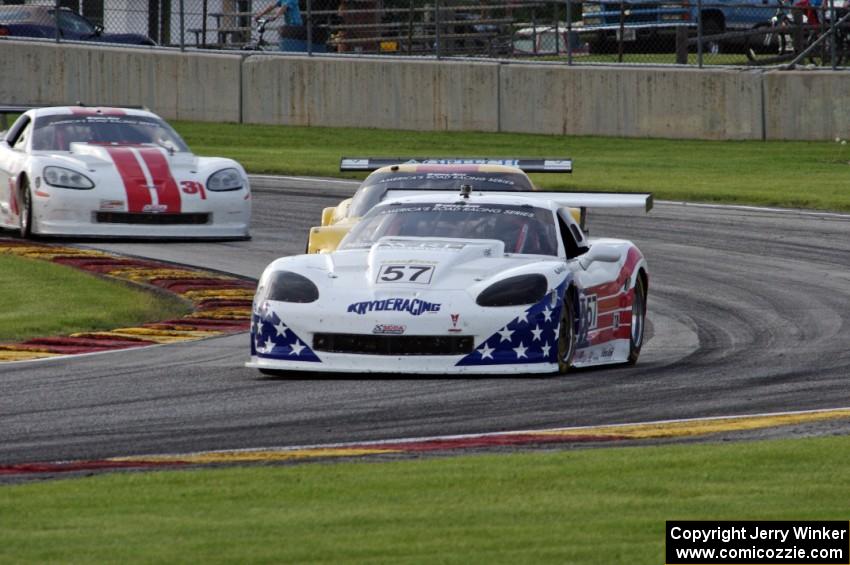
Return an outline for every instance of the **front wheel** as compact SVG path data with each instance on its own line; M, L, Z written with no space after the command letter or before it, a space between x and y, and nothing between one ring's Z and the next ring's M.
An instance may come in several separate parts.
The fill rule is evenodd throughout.
M646 301L647 294L644 279L638 275L634 290L632 309L630 341L630 348L628 360L628 364L635 364L638 360L644 339L646 318Z
M32 235L32 198L28 183L25 178L21 184L20 197L19 222L19 232L22 239L30 238Z
M565 294L559 331L558 344L558 370L559 374L564 374L568 373L571 367L576 348L576 343L577 339L575 325L575 308L569 294Z

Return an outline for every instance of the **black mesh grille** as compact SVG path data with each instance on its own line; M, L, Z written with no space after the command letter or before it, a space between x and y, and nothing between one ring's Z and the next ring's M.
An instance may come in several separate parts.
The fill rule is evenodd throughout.
M209 223L209 213L201 213L169 214L143 213L105 212L95 212L95 219L97 223L123 224L173 225L200 225Z
M342 353L379 355L460 355L472 352L474 343L472 336L412 336L322 333L314 334L313 349L319 351Z

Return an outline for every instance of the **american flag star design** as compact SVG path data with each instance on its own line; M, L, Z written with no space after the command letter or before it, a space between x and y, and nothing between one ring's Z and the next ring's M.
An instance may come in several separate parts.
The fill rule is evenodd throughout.
M557 363L557 343L563 303L563 296L567 281L566 280L538 303L524 310L510 322L497 330L486 339L479 343L473 351L458 362L456 366L468 366L514 364Z
M264 304L252 317L251 345L253 355L280 360L316 362L322 362L309 346L302 340L295 333L276 313Z

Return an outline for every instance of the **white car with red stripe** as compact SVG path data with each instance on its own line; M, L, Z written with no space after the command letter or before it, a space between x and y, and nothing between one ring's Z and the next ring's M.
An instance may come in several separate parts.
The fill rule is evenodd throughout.
M334 252L279 258L267 267L260 280L253 304L250 366L269 373L287 371L412 373L435 374L563 373L574 367L636 362L644 341L649 270L643 255L631 241L612 239L587 239L573 212L578 207L583 218L590 207L652 208L651 194L475 192L467 185L459 192L423 194L423 190L388 190L386 200L370 210L348 233Z
M22 114L0 141L0 227L17 229L24 238L31 235L154 238L207 238L238 239L250 237L251 195L248 178L242 166L233 159L195 156L176 132L163 120L151 112L133 109L74 107L33 108Z

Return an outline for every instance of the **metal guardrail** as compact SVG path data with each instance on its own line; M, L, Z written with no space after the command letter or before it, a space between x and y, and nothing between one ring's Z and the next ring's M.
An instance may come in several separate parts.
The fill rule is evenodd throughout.
M47 41L87 41L157 45L183 49L240 50L315 54L331 52L350 54L443 57L480 57L579 64L771 65L802 62L838 68L850 60L849 0L784 0L705 1L701 0L389 0L298 0L298 17L293 17L294 8L264 26L259 36L255 16L276 3L272 0L141 0L130 2L115 0L0 0L0 39L27 36Z

